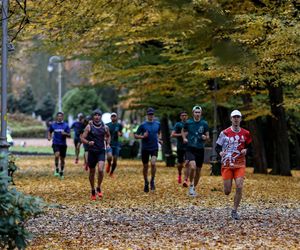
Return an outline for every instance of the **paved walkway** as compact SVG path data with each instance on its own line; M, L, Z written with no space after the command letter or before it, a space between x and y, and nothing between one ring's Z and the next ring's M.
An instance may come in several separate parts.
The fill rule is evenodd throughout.
M14 145L16 146L20 146L24 145L24 141L26 144L26 146L43 146L47 147L47 146L51 147L52 143L52 141L49 141L45 138L14 138ZM68 138L67 141L67 145L70 147L74 146L72 138Z

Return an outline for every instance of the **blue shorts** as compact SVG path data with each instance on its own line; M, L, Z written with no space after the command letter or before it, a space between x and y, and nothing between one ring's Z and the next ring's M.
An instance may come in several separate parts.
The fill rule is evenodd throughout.
M104 149L100 151L88 151L88 164L89 168L95 168L98 163L98 162L102 161L105 162L105 149Z
M119 146L110 146L112 147L108 148L106 152L109 153L111 153L114 157L118 157L119 156L120 148Z

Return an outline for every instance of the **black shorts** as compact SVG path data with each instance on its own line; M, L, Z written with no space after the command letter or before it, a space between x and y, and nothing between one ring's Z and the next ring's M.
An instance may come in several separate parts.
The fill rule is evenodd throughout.
M84 151L87 152L89 148L89 145L87 144L83 144Z
M183 163L185 160L186 149L177 149L177 160L179 164Z
M95 168L99 161L101 161L105 162L105 149L104 149L100 151L88 151L88 164L89 168Z
M142 150L141 154L142 153L141 157L142 155L142 160L143 164L147 164L149 161L149 157L156 156L157 158L158 154L158 150Z
M52 145L53 151L54 153L59 152L61 157L65 158L66 157L67 145L62 145L54 144Z
M81 141L79 137L75 137L74 139L74 143L75 147L79 144L81 144Z
M185 156L185 159L189 161L195 161L198 168L202 168L203 163L204 159L204 148L199 149L197 148L187 148Z

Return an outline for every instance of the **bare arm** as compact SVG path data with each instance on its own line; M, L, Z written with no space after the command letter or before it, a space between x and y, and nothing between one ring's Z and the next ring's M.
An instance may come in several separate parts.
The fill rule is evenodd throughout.
M52 137L52 132L48 131L48 141L51 141Z
M182 137L182 133L175 133L177 132L173 130L171 133L171 137Z
M184 130L184 127L181 131L181 135L183 139L183 143L187 143L188 141L187 136L188 132Z
M89 141L85 138L87 138L88 134L90 131L90 125L88 124L84 130L83 135L82 133L80 137L81 141L85 144L92 145L94 144L94 141Z
M106 139L107 147L110 147L111 137L110 132L108 126L105 125L105 135Z

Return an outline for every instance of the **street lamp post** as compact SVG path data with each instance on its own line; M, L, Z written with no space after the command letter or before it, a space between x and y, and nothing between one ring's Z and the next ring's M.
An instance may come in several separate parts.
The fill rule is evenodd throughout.
M7 79L8 79L7 75L8 67L7 68L8 60L8 0L2 0L2 54L1 61L2 65L1 72L1 125L0 148L0 170L7 174L8 172L8 151L9 145L7 141L7 135L6 137L7 127Z
M62 58L58 56L51 56L49 59L48 65L47 68L48 72L52 72L54 68L54 64L58 64L58 111L61 112L62 110L62 62L61 64Z

